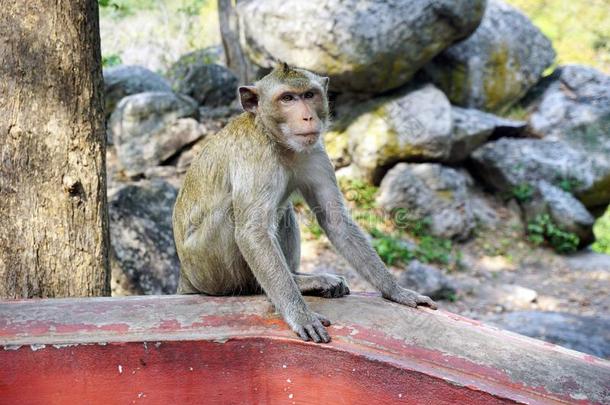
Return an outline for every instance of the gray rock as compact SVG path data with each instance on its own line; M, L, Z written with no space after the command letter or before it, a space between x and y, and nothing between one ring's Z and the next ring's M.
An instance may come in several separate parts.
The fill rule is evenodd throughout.
M174 244L172 225L172 217L173 205L177 195L177 189L166 182L159 180L124 185L112 195L109 201L109 210L111 245L111 257L113 288L115 295L146 294L171 294L176 292L179 275L179 262Z
M226 64L224 50L222 45L215 46L211 46L193 51L183 55L167 70L171 70L173 67L181 65L202 64L215 64L225 66Z
M530 307L533 302L537 300L539 294L534 290L519 285L509 284L502 284L498 285L483 285L478 289L476 293L479 297L479 299L490 304L494 304L503 311L508 310L525 309Z
M409 264L407 268L401 273L398 279L398 283L403 287L409 289L414 290L421 294L426 295L433 299L449 299L453 298L457 290L453 281L446 276L438 269L432 266L424 264L416 260L412 260Z
M555 224L563 230L576 234L579 237L581 246L585 246L594 240L593 227L595 219L587 210L582 203L571 194L558 187L554 186L543 180L537 183L536 191L531 200L523 204L525 216L527 221L531 221L537 216L545 213L548 214Z
M266 68L271 67L278 60L331 77L330 85L334 90L378 93L396 88L409 81L415 72L434 56L455 41L468 35L478 26L483 13L485 0L456 0L452 1L424 0L327 0L315 1L287 0L255 0L240 3L237 8L241 32L242 46L248 58L258 66Z
M353 164L358 175L377 184L387 168L398 161L419 161L423 160L455 163L465 160L471 152L492 137L511 136L519 136L526 126L525 122L510 120L477 110L452 107L444 94L430 83L418 88L409 88L391 97L378 98L355 105L351 112L345 113L325 136L325 142L329 155L338 168Z
M472 180L467 173L437 164L431 163L413 164L399 163L388 172L381 183L377 204L385 210L391 213L398 209L404 209L411 219L420 220L428 219L430 223L430 233L440 237L464 239L470 235L475 225L475 218L470 203L468 186L472 184Z
M195 101L186 96L160 92L149 92L126 97L120 103L110 119L110 129L115 145L119 162L127 176L135 176L144 172L147 167L158 165L177 153L180 149L204 136L206 129L193 118L198 116L198 107Z
M588 190L593 184L594 174L590 164L585 155L562 142L557 142L535 139L502 138L496 141L489 142L476 150L470 155L474 164L473 172L484 180L487 185L497 190L512 194L516 187L526 185L534 190L540 180L545 180L549 183L576 192Z
M216 64L212 64L205 62L210 59L199 53L195 54L188 54L179 59L169 70L167 74L174 90L179 93L185 94L193 98L200 104L210 107L214 107L228 105L236 99L237 93L238 79L230 70L223 66Z
M105 96L105 109L106 119L110 116L121 99L129 95L152 91L161 91L166 92L171 91L171 86L164 78L148 69L141 66L136 66L123 65L119 66L111 67L103 69Z
M387 167L398 161L411 160L443 160L447 155L450 147L452 135L451 106L443 93L432 85L427 85L421 88L407 92L397 97L375 100L362 106L357 117L347 127L343 132L347 133L348 149L352 162L367 179L377 182Z
M572 271L583 272L600 272L598 277L595 279L602 280L606 280L610 279L610 255L584 250L582 250L577 253L569 256L566 258L566 262Z
M607 205L610 201L610 77L592 68L574 65L560 67L538 99L533 102L534 110L529 122L531 131L548 140L559 140L582 152L591 163L594 174L593 186L579 194L579 198L588 206Z
M575 350L587 353L604 358L610 357L610 318L601 316L581 316L564 313L528 311L519 311L500 315L489 319L498 326L520 334L540 339Z
M551 42L532 23L527 17L516 9L498 0L489 0L482 22L474 33L465 40L448 48L425 67L425 72L448 96L453 103L461 106L477 108L487 111L500 111L506 109L523 96L540 78L545 69L553 63L555 55Z
M527 123L523 121L510 120L474 109L466 109L458 107L452 107L452 115L453 123L452 138L449 151L446 160L450 162L457 162L465 160L471 152L487 141L492 135L497 138L503 136L517 136L521 134L526 127Z

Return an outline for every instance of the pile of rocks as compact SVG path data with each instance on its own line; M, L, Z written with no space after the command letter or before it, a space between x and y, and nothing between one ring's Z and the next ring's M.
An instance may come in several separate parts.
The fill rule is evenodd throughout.
M550 42L522 13L499 0L418 1L412 0L325 0L317 2L294 0L252 0L236 6L242 48L248 62L262 72L279 60L329 76L335 108L333 126L324 139L339 176L354 176L381 186L378 204L387 211L405 208L418 219L430 219L432 234L457 240L469 239L477 225L485 225L490 210L479 196L499 194L518 201L525 221L547 213L560 227L579 236L582 247L591 241L594 214L610 203L610 77L591 68L575 65L558 67L553 74L543 78L543 72L554 64L555 53ZM121 66L104 70L109 139L117 164L110 171L111 216L113 231L115 266L134 280L156 264L178 272L174 249L164 239L172 229L165 223L153 229L141 222L149 221L146 212L167 213L176 195L172 192L206 136L219 130L238 110L235 98L238 79L221 63L217 50L202 50L183 57L163 76L137 66ZM128 243L141 244L139 253L165 250L164 258L152 260L131 260L139 255L126 252ZM502 116L517 103L527 111L520 121ZM157 284L153 287L138 287L140 292L171 292L174 287ZM128 198L124 195L147 195L156 191L162 198ZM147 233L149 239L136 237L145 228ZM141 178L158 182L132 182Z

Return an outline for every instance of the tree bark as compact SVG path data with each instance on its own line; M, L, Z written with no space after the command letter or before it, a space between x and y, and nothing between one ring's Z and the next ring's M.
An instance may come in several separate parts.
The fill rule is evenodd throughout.
M218 6L219 20L221 35L227 66L238 78L241 84L250 84L254 79L251 66L249 66L248 61L244 54L239 41L239 23L235 9L236 5L240 0L218 0Z
M16 0L0 0L0 297L8 298L31 297L91 296L109 295L108 246L108 225L106 191L105 153L106 145L104 123L98 5L96 0Z

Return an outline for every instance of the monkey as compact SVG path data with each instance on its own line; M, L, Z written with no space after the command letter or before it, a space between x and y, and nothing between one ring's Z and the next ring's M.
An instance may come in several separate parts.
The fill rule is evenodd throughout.
M379 257L362 231L349 215L335 176L334 168L324 148L321 136L329 124L328 89L329 78L280 62L270 73L251 85L238 87L239 99L244 112L231 120L221 131L205 138L199 154L188 169L174 207L173 216L174 237L181 266L178 294L202 294L216 296L265 293L291 329L303 340L328 343L331 337L325 327L330 325L330 319L309 309L302 294L336 298L350 293L344 277L331 274L304 274L299 272L300 256L300 232L290 197L294 193L300 193L315 215L317 221L335 248L353 268L389 300L412 307L423 305L436 309L436 304L428 297L400 287Z

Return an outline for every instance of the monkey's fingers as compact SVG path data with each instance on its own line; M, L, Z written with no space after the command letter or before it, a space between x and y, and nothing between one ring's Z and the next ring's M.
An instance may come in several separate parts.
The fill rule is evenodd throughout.
M323 342L324 343L328 343L331 339L328 333L325 328L320 322L304 326L309 335L314 342L319 343Z
M310 339L310 338L304 327L298 326L295 328L294 329L295 333L303 340L305 341L309 341Z
M318 313L315 313L316 316L322 324L322 325L326 326L330 326L331 325L331 321L329 319L322 315Z
M422 305L430 307L432 309L436 310L438 307L436 303L430 298L427 296L421 295L417 297L416 301L417 305Z

